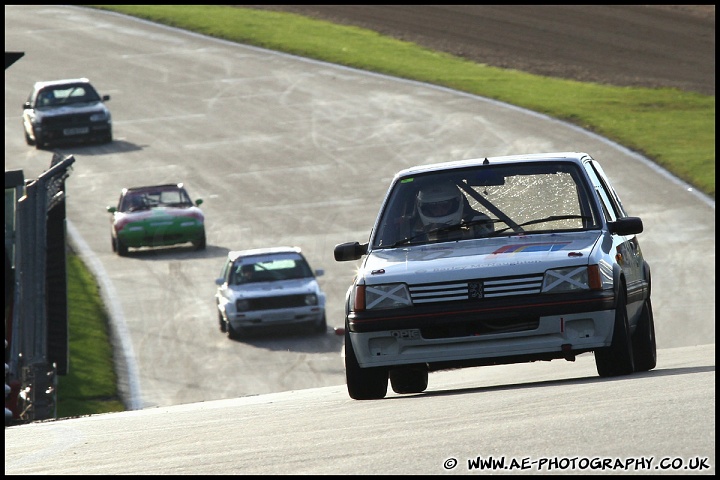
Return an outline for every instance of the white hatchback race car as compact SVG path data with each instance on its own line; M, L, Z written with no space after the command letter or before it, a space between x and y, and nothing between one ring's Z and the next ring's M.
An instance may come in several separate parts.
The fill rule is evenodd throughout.
M102 143L109 143L113 141L112 116L106 104L110 99L109 95L100 95L87 78L76 78L61 80L36 82L23 107L22 119L26 143L40 149L62 143L75 143L83 141L98 141Z
M604 377L650 370L656 366L656 342L651 300L650 268L642 254L637 236L644 228L640 218L629 216L598 162L585 153L550 153L467 160L415 167L398 172L392 181L367 243L352 242L336 245L334 252L336 261L362 260L353 283L347 291L345 310L345 361L347 389L352 399L376 399L385 397L389 380L395 393L420 393L428 387L428 372L446 369L561 359L573 361L578 354L594 352L598 374Z
M325 333L327 329L325 309L326 297L315 278L324 275L323 269L312 270L299 247L270 247L257 249L229 252L227 257L215 282L217 286L215 298L220 329L232 339L241 339L250 333L272 328L286 330L290 327L302 326L315 333Z

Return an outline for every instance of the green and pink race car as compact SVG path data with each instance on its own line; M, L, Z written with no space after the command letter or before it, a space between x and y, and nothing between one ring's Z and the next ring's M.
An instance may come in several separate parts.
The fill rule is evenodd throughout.
M113 251L122 256L126 256L130 247L135 248L177 245L190 242L198 251L206 248L206 237L204 225L204 215L199 206L203 202L200 198L193 202L182 183L128 188L123 188L116 208L108 205L107 210L111 215L111 242Z

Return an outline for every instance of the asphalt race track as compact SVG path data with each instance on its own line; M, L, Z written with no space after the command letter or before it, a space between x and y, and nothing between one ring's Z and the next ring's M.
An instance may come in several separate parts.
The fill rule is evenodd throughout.
M26 51L25 57L6 71L6 169L23 169L29 179L47 170L52 153L25 145L20 122L21 105L35 80L88 76L100 92L110 94L116 140L110 145L62 148L77 159L68 182L68 231L97 275L111 313L124 391L135 411L6 428L5 473L86 474L441 473L468 473L467 459L488 455L518 458L661 458L705 459L711 467L699 473L714 473L715 451L715 205L624 147L552 119L486 99L202 37L116 15L65 6L5 6L6 51ZM328 324L341 327L344 296L354 265L333 262L334 244L365 239L392 174L403 167L438 161L532 151L586 150L602 163L631 215L642 217L646 228L639 241L653 269L653 298L659 350L656 370L620 379L598 379L591 354L575 361L482 368L431 374L427 393L369 402L350 401L344 386L341 336L296 335L233 342L219 332L212 299L215 277L228 250L283 244L301 245L312 266L327 270L320 281L328 296ZM194 198L203 198L208 225L208 250L197 253L184 246L144 252L121 259L110 250L108 206L115 202L122 186L183 180ZM696 473L681 467L652 473Z

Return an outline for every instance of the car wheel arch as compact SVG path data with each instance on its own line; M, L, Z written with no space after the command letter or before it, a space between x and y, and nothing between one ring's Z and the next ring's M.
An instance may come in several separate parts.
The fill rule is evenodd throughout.
M644 261L643 267L644 276L646 280L647 284L647 298L651 298L651 271L650 266L647 261Z
M625 294L625 298L627 298L627 282L623 271L621 266L616 263L613 267L613 290L616 301L620 296L621 292Z
M629 374L635 372L634 361L633 345L627 309L627 293L624 275L620 275L619 284L616 293L615 311L612 336L612 342L610 346L598 349L594 352L598 374L602 377L610 377Z

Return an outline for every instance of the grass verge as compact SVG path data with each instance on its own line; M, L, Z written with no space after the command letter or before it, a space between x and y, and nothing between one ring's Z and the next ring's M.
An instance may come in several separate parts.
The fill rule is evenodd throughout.
M67 258L69 337L69 354L70 361L67 375L58 377L57 406L57 418L64 418L91 414L124 411L125 407L118 393L117 378L113 362L113 353L109 332L109 318L99 292L96 280L77 255L69 251Z

